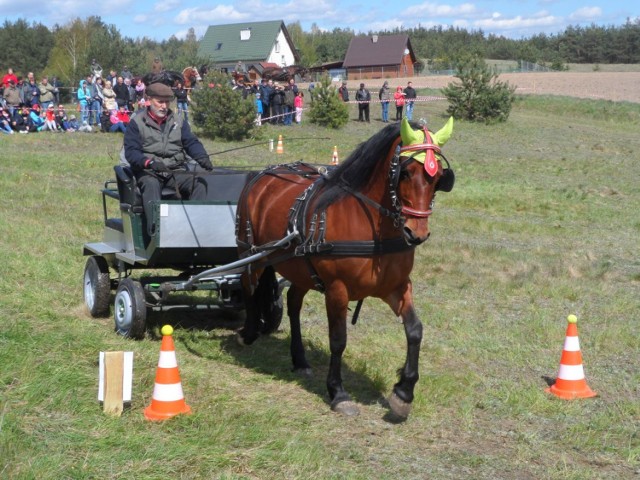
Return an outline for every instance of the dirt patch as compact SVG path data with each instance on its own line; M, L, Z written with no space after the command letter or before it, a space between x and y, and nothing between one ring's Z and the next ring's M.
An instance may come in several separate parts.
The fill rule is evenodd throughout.
M517 87L516 94L557 95L616 101L625 101L640 103L640 72L542 72L538 73L506 73L499 76L499 81L506 81ZM393 91L397 85L405 86L409 79L413 82L415 88L440 88L459 80L452 76L427 76L423 77L387 79ZM381 86L384 80L378 79L374 80L365 80L367 87L372 90ZM349 81L349 89L357 89L358 81Z

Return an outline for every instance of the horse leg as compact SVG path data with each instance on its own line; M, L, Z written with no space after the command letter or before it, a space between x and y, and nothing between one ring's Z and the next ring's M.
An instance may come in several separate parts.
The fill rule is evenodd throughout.
M293 366L293 371L305 377L310 377L313 372L307 360L302 339L300 319L300 313L304 297L308 291L300 288L292 283L287 292L287 310L290 322L291 337L290 342L290 350Z
M402 318L407 342L407 353L404 365L400 372L400 379L394 386L389 401L392 412L400 418L406 419L411 411L411 406L414 396L414 388L419 378L419 355L423 332L422 324L417 315L413 304L411 284L409 283L400 296L393 296L386 300L396 314Z
M260 320L261 310L259 301L260 297L257 291L251 284L251 280L246 272L242 278L244 302L245 302L245 321L244 325L237 333L237 340L240 345L251 345L258 337L260 333Z
M342 356L347 344L347 321L348 299L346 289L333 287L329 289L325 292L325 302L327 313L329 326L330 364L327 379L327 387L331 402L331 409L336 412L346 416L354 416L359 414L359 408L351 399L349 395L343 387L341 372L341 366Z

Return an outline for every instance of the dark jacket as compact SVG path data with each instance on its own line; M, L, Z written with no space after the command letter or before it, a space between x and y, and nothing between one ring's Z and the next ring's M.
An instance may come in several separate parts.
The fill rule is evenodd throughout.
M271 94L270 99L270 104L276 106L285 104L284 103L284 91L283 91L279 89L275 89Z
M273 89L267 85L261 85L261 99L263 104L269 105L270 101L270 98L273 91Z
M210 168L210 162L207 153L199 139L193 133L182 115L174 115L170 109L165 121L160 125L149 116L148 110L132 116L124 137L125 156L135 173L139 173L143 171L148 160L161 161L171 169L184 169L187 159L186 155L194 159L205 168Z
M116 95L116 102L118 107L123 106L127 106L130 101L129 94L129 90L127 86L123 83L121 84L117 83L113 86L113 90Z
M356 93L356 101L363 102L369 102L371 99L370 91L365 88L360 88Z
M188 91L184 88L174 88L174 94L178 102L187 102L188 100Z
M408 101L415 99L417 97L416 90L412 87L406 87L404 90L405 95L405 99Z
M348 102L349 100L349 93L346 85L342 85L338 90L338 92L341 98L344 102Z
M294 107L295 95L294 91L290 88L288 86L284 93L284 104L289 107L292 108Z

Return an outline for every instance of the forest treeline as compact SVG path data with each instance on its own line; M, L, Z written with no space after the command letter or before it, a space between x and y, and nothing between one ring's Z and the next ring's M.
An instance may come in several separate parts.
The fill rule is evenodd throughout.
M95 58L106 71L113 69L120 71L125 64L134 73L147 73L155 57L160 57L166 69L179 70L188 65L215 64L209 60L197 57L198 40L192 28L184 39L173 37L162 41L122 36L116 26L105 24L97 15L83 19L78 18L64 25L56 25L51 29L39 23L30 23L23 19L12 22L6 20L0 28L0 68L4 71L10 67L20 76L32 71L38 75L55 75L67 85L74 84L89 71L91 60ZM640 17L619 26L571 26L556 35L539 34L525 39L511 39L497 35L451 27L401 29L367 33L380 35L407 33L421 68L435 68L452 64L463 55L473 54L481 57L502 60L518 60L545 64L556 69L562 69L565 63L640 63ZM304 31L298 21L286 26L300 55L302 66L309 67L343 59L350 41L356 34L353 30L336 28L331 31L324 31L313 25L309 31Z

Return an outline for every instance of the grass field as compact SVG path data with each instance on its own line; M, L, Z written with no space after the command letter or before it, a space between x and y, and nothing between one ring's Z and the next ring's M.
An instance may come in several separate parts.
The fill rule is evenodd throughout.
M287 321L280 331L248 348L236 346L233 321L209 317L197 323L177 315L161 318L177 327L174 335L185 397L194 414L159 423L146 422L141 411L150 403L159 351L158 318L144 341L134 342L114 335L112 319L93 320L85 312L82 299L83 243L101 239L102 204L99 190L112 173L122 136L114 134L43 134L0 136L3 200L0 204L0 478L15 479L418 479L584 479L637 478L640 471L640 261L638 255L640 228L640 105L546 97L519 97L507 123L491 127L459 122L445 151L458 177L453 192L439 195L430 225L433 237L419 248L412 278L417 308L425 329L413 415L403 424L388 422L385 402L405 355L404 331L384 304L374 299L366 300L357 326L350 326L343 374L346 387L361 406L361 416L345 419L329 411L325 389L329 347L322 295L310 293L303 309L303 333L315 376L302 380L290 372ZM263 145L211 157L215 164L263 166L283 161L329 162L335 144L341 158L383 126L379 121L366 124L351 121L343 131L327 131L307 124L286 128L265 127L263 140L283 135L285 153L280 159ZM111 350L134 351L133 405L119 418L105 417L96 398L98 353ZM576 313L587 382L600 396L590 400L562 401L544 392L548 379L556 377L569 313ZM418 105L414 118L427 118L434 130L446 122L444 101ZM244 145L204 142L210 154ZM372 120L379 118L379 108L372 107Z

